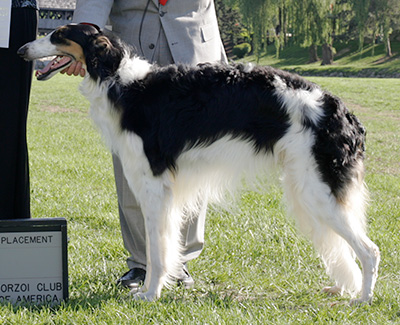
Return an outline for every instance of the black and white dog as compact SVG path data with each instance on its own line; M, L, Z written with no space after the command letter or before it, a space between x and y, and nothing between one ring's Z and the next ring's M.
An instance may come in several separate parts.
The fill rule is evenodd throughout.
M75 61L81 61L88 72L81 85L81 90L91 103L91 116L100 129L112 151L120 157L125 175L132 190L139 202L145 218L147 251L147 273L144 288L133 297L140 299L152 300L159 297L163 286L175 276L180 264L180 228L184 218L196 210L203 199L218 200L226 190L231 192L242 184L242 179L253 181L278 166L282 174L282 181L290 212L294 215L300 228L312 241L323 261L329 275L336 281L335 286L323 289L329 293L341 293L345 290L354 295L361 291L358 301L367 302L371 300L377 276L380 257L379 249L366 235L365 213L366 191L363 180L363 169L365 130L356 117L350 113L339 99L300 77L269 67L238 65L205 64L192 67L181 65L162 67L148 63L120 41L106 36L100 31L90 25L69 25L59 28L46 37L27 44L18 51L27 61L54 55L58 56L46 67L37 73L38 80L46 80ZM362 273L355 260L356 256L361 261Z

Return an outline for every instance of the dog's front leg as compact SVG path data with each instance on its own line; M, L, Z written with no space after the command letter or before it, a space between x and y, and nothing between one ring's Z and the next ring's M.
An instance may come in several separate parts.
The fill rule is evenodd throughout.
M134 299L148 300L151 301L160 297L162 288L167 280L168 274L170 272L168 264L173 263L169 258L171 249L176 245L171 244L171 228L170 219L172 208L173 197L171 188L164 182L162 177L154 177L150 176L143 179L138 196L145 222L147 263L145 283L141 291L134 294ZM179 243L179 236L174 239Z

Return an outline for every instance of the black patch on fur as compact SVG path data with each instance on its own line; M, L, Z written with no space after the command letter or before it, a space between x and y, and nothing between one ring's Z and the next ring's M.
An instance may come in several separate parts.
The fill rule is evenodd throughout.
M106 44L101 38L97 37L92 43L92 45L84 51L88 71L91 77L96 80L99 79L103 81L109 77L114 75L119 67L121 61L123 57L123 50L124 46L119 42L121 41L115 39L107 38L110 42L110 44Z
M74 41L82 46L82 48L86 48L97 36L98 31L93 27L89 25L70 24L65 26L60 27L53 32L50 37L51 43L55 44L59 44L66 45L70 44L70 41Z
M226 135L251 142L256 153L272 151L276 142L285 135L289 126L288 116L275 95L273 85L275 70L265 67L258 67L247 73L243 65L232 66L202 64L196 67L178 66L173 65L162 68L157 68L144 79L123 87L117 82L109 91L109 96L122 111L122 128L136 133L143 139L145 153L150 163L154 175L159 175L167 169L175 170L177 157L185 150L195 147L207 146Z
M268 67L255 67L249 73L242 64L231 66L203 64L196 67L180 66L155 67L143 80L138 80L124 86L120 83L116 74L121 58L132 50L117 39L108 37L109 43L104 41L104 35L89 25L70 25L63 29L57 30L52 37L52 42L62 42L66 39L73 40L82 46L86 58L87 68L91 78L103 81L109 78L116 79L108 93L109 98L121 112L121 125L122 129L134 132L142 138L146 155L154 175L161 175L166 169L175 170L176 160L183 151L196 147L207 146L227 135L252 143L255 153L273 152L274 144L285 135L290 125L289 117L275 94L274 80L277 75L285 82L288 88L311 90L317 86L296 75ZM333 194L338 198L342 197L350 179L356 176L356 165L364 159L365 130L356 117L350 113L341 101L326 92L323 99L324 116L317 125L304 115L303 128L311 128L317 138L312 149L323 181L329 185Z
M366 132L364 128L357 118L349 112L341 100L325 92L323 100L324 103L323 108L325 114L324 118L320 121L319 126L315 128L316 139L313 150L323 181L329 185L333 194L338 198L344 197L344 191L352 178L357 177L356 172L357 165L364 160L365 144L365 138Z

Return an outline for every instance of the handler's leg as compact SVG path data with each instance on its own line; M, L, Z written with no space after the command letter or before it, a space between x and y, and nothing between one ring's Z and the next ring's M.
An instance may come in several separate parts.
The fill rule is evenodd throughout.
M113 155L114 168L118 199L121 230L125 248L127 249L130 255L127 260L127 265L132 272L125 274L119 281L124 285L132 287L137 286L139 281L135 281L136 276L143 280L145 274L135 269L146 269L146 245L144 219L139 205L131 191L123 174L121 163L118 157ZM187 240L183 243L182 262L185 263L199 256L204 246L204 231L207 202L204 202L199 212L198 216L194 216L182 229L182 238ZM183 266L182 273L178 280L187 288L193 286L194 281Z

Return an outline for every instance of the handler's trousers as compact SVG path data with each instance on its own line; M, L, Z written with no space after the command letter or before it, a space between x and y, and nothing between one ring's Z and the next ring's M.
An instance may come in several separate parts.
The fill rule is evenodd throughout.
M128 267L131 269L137 267L146 269L146 243L144 223L144 219L139 205L129 187L126 179L123 174L121 163L117 156L113 154L114 171L115 175L118 199L120 220L121 230L125 248L129 251L130 256L127 260ZM186 223L182 230L182 237L185 241L184 243L183 258L182 262L185 263L199 256L202 250L204 242L204 231L207 202L204 202L197 217L193 218L190 222Z
M17 51L22 45L35 39L37 32L37 10L30 8L12 8L11 19L9 48L0 48L0 165L0 219L18 219L30 217L30 199L28 153L26 135L26 130L29 100L32 77L32 62L26 62L17 55Z

